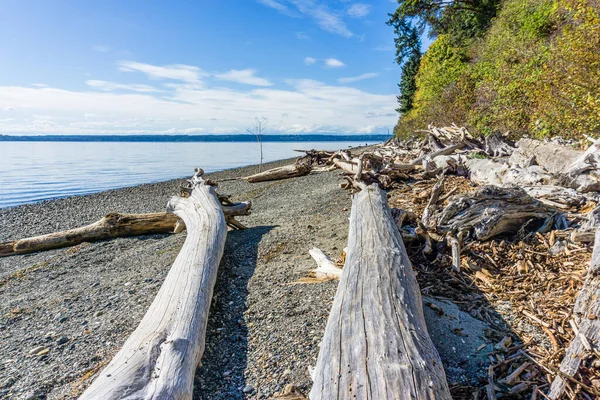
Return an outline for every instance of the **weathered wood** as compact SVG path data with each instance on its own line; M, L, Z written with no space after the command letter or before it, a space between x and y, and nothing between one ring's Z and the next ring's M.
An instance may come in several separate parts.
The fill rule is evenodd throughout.
M351 214L347 256L339 285L325 331L314 373L314 383L309 396L311 400L390 399L451 399L440 358L429 336L423 314L420 291L403 243L387 204L385 193L375 184L362 189L354 198Z
M139 325L112 360L80 398L84 400L139 399L192 399L194 373L203 355L207 319L219 263L223 252L227 230L225 217L213 188L205 184L199 171L191 181L191 194L188 198L172 197L167 208L185 222L188 233L182 248L157 295Z
M251 183L255 183L259 182L279 180L303 176L308 175L311 171L311 165L303 163L298 163L284 166L271 169L243 178L244 179Z
M63 231L0 243L0 257L24 254L72 246L86 242L91 242L120 237L125 237L165 233L179 233L185 229L185 225L176 215L169 213L130 214L110 213L97 222L81 227ZM250 214L251 202L241 202L222 205L223 212L229 225L238 229L244 226L235 220L234 216L244 216Z
M558 144L530 139L520 139L516 144L517 147L510 157L510 164L523 166L533 155L538 164L550 173L565 173L571 164L581 156L583 152Z
M584 285L576 300L574 308L575 332L575 337L568 348L560 366L561 373L553 381L548 398L553 399L562 398L566 383L566 376L574 377L582 363L586 364L590 361L588 356L595 352L595 359L600 355L600 319L597 318L600 314L600 228L596 233L594 249L591 262ZM600 395L600 393L590 393L590 395Z
M434 159L438 156L443 155L449 155L453 153L457 150L464 148L466 144L463 142L455 144L429 154L426 154L415 159L409 163L413 165L418 165L422 164L425 158Z
M90 242L112 238L130 236L173 232L179 217L169 213L131 214L110 213L95 223L81 227L64 231L6 242L0 244L0 256L5 256L23 254L46 250L72 246L85 242Z
M340 279L342 273L342 269L336 266L334 262L321 250L315 247L309 250L309 255L310 254L317 264L317 268L311 271L315 276L316 278L325 280L332 279Z
M494 186L485 186L472 193L456 196L450 199L448 205L442 210L434 215L436 228L439 233L465 234L470 233L473 238L483 241L498 235L516 233L526 223L531 220L537 220L544 221L553 216L557 210L527 195L524 190L518 187L509 187L505 188Z

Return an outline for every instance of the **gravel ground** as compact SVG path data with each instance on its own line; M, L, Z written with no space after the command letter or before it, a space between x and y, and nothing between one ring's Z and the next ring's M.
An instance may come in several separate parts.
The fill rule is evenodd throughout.
M340 254L346 243L351 200L348 193L338 188L339 178L334 171L284 181L251 184L241 181L223 182L218 192L232 195L233 200L253 200L253 215L239 219L251 229L229 232L209 317L206 348L201 367L197 370L194 399L225 399L268 398L291 382L307 393L311 383L307 367L315 364L320 342L337 284L333 282L300 285L294 283L315 266L307 251L314 245L334 257ZM51 399L74 398L90 384L98 370L108 362L139 322L160 286L186 237L184 233L110 240L63 249L0 259L0 399ZM163 211L169 198L178 191L181 179L0 210L0 241L61 230L94 222L109 212L150 212ZM446 310L448 329L440 329L438 313L425 310L433 340L439 348L451 383L467 384L477 379L485 361L485 351L478 352L486 326L451 305L437 304ZM255 166L212 174L213 179L247 175L257 171ZM459 322L468 334L468 340L449 336L448 330ZM269 166L288 163L282 160Z

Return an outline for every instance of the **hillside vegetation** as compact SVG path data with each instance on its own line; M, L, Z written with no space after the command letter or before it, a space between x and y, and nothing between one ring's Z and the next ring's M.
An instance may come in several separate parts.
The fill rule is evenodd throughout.
M540 138L558 135L567 138L582 138L584 134L600 134L600 2L595 0L504 0L438 2L429 0L401 0L397 11L391 18L389 24L395 27L398 62L404 65L400 86L399 106L400 117L394 132L398 135L406 135L431 123L442 125L454 123L467 126L474 134L485 135L495 131L510 132L513 137L525 135ZM436 38L427 51L421 55L417 36L426 30Z

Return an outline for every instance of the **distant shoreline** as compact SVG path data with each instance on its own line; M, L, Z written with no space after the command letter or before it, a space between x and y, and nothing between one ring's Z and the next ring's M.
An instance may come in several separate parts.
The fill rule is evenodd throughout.
M239 135L46 135L26 136L0 135L0 141L25 141L30 142L34 141L49 142L257 142L256 136L245 134ZM393 136L385 134L365 135L343 135L321 134L308 134L306 135L262 135L262 142L324 142L341 141L364 142L381 142L387 140Z

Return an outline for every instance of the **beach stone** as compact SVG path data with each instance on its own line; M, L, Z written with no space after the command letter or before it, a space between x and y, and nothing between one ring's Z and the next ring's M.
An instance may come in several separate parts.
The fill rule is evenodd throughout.
M249 394L253 392L254 390L254 388L252 386L248 385L244 387L243 390L244 393Z
M105 313L102 311L98 311L92 315L96 318L97 318L103 315Z
M56 344L60 346L61 345L67 343L69 340L69 338L65 336L61 336L56 342Z
M28 351L28 354L36 354L45 349L45 346L38 346Z
M7 378L1 385L0 388L8 388L12 386L16 381L16 378L11 376L12 377Z
M46 347L47 348L44 348L40 351L35 354L37 356L43 356L49 353L50 351L50 349Z

